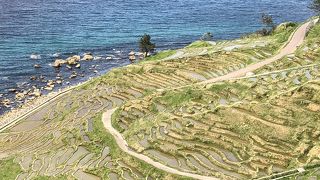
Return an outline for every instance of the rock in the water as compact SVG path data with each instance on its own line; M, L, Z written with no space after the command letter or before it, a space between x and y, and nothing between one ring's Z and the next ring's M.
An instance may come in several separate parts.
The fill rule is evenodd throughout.
M72 72L71 76L69 77L70 79L75 78L77 77L77 73L76 72Z
M53 80L49 80L47 84L47 86L54 86L54 81Z
M56 59L53 65L52 66L56 68L61 67L61 65L66 63L66 61L62 59Z
M35 63L34 68L41 68L41 65L40 64L36 64Z
M41 96L42 95L41 90L37 89L35 89L33 93L34 96L37 97Z
M73 68L69 65L67 65L66 68L70 70Z
M82 66L79 64L78 64L74 67L79 68Z
M25 96L25 94L23 93L17 93L15 96L16 99L18 100L22 100Z
M31 75L30 80L35 81L33 80L37 80L37 77L36 76L32 76Z
M66 59L67 63L67 64L72 65L78 64L76 63L79 62L81 58L80 56L76 55L73 56Z
M52 91L53 89L53 87L48 87L48 86L44 88L45 90Z
M75 78L78 76L76 74L72 74L70 77L70 79Z
M10 108L12 103L9 99L4 99L2 102L2 103L5 107Z
M8 92L14 93L18 90L16 89L12 88L7 90L10 91Z
M83 55L85 56L81 59L84 60L85 60L89 61L94 59L95 58L91 55L89 54L85 54L87 55Z

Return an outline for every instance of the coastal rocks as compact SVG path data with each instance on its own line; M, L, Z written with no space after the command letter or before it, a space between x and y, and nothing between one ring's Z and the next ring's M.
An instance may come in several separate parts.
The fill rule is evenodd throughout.
M15 96L15 97L17 100L21 100L25 98L25 94L23 93L17 93Z
M66 63L66 61L62 59L56 59L53 65L52 66L56 68L62 67L61 66L61 65Z
M75 67L77 68L81 68L80 62L79 65L78 63Z
M32 76L31 75L30 80L34 81L38 79L36 76Z
M69 65L66 65L66 68L70 70L73 68Z
M17 89L12 88L7 90L9 91L7 92L13 93L17 92Z
M51 91L52 91L55 86L54 84L56 83L52 80L50 80L47 82L47 86L43 88L46 90Z
M94 57L90 54L85 54L83 58L81 59L83 60L90 61L94 59Z
M2 100L1 104L3 104L3 106L7 107L5 108L10 108L12 103L9 99L6 99Z
M77 77L77 73L75 71L73 72L72 73L69 78L70 79L76 78Z
M129 59L132 63L133 62L136 60L135 53L136 52L132 51L127 55L129 55Z
M41 65L40 64L36 64L35 63L34 68L41 68Z
M67 63L67 64L71 65L75 65L80 61L81 57L77 55L75 55L66 59Z

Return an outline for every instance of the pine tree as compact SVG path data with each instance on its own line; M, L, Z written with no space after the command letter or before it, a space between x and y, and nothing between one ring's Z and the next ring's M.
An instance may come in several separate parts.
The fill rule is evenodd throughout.
M151 38L150 35L146 34L144 34L141 38L139 42L139 45L140 51L144 53L145 55L146 58L148 54L148 53L154 50L155 48L155 44L151 42Z

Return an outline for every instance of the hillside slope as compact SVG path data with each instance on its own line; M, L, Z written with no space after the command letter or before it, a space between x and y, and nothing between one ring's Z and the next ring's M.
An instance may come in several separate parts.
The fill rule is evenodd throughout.
M195 43L185 48L164 55L158 54L158 58L151 58L144 62L112 70L107 74L69 91L64 95L48 103L43 107L24 118L11 128L0 134L0 179L48 179L54 177L58 179L72 179L76 178L97 179L189 179L184 177L162 171L120 150L112 135L106 131L101 120L102 113L114 108L120 108L113 116L113 125L125 138L131 149L165 165L180 171L226 179L244 179L263 176L276 172L298 167L318 160L320 130L318 129L320 120L319 114L320 108L319 91L320 87L318 65L320 58L320 30L318 24L309 34L305 42L295 55L291 55L256 71L257 74L268 72L268 74L202 86L197 85L202 81L227 74L273 56L285 43L295 28L290 27L267 37L251 37L237 40L214 43ZM171 59L174 53L180 53L179 59Z

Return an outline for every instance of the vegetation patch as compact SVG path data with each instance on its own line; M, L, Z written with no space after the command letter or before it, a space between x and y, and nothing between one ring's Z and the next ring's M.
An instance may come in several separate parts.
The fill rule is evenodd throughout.
M212 46L209 42L205 41L196 41L192 43L185 48L200 48L211 47Z
M177 92L173 91L165 92L165 94L161 97L158 99L162 102L164 102L170 107L176 107L182 104L191 100L198 100L202 98L201 92L198 92L197 89L189 88L188 89L181 91Z
M15 163L13 158L9 159L0 161L0 179L7 180L11 180L16 178L18 174L20 174L22 171L19 164Z
M176 50L164 50L166 51L161 51L157 53L154 55L148 57L141 62L144 63L147 61L155 61L164 59L173 55L176 53Z

